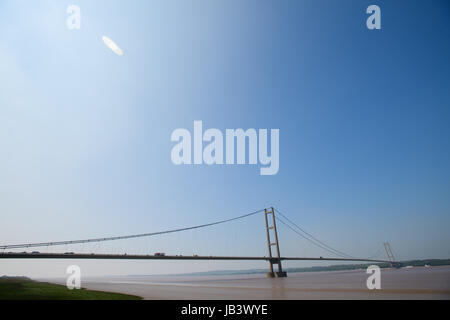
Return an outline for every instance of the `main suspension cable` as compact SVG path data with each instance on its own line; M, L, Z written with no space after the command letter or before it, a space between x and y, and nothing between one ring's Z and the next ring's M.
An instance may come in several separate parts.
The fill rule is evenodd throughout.
M287 217L281 212L277 209L273 209L291 224L299 230L300 230L300 232L294 229L293 227L282 221L277 217L277 219L296 233L316 246L321 248L335 255L348 258L355 258L353 257L328 245L315 237L314 236L303 229Z
M189 227L176 229L157 232L114 237L101 238L80 240L64 241L53 242L35 243L22 244L12 245L8 245L0 246L0 249L9 249L30 248L52 246L68 245L89 243L110 241L130 239L146 237L186 231L191 230L209 227L230 222L237 220L243 219L248 217L253 216L264 211L263 209L243 215L234 218L218 221L211 223Z

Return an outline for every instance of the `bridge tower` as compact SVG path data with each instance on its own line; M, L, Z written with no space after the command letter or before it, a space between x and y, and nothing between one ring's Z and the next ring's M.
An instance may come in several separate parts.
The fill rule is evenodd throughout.
M383 243L385 249L389 260L390 261L393 263L395 262L395 258L392 251L391 246L389 242L384 242L386 243Z
M269 209L265 209L265 217L267 240L269 257L270 271L266 276L271 278L278 277L287 277L287 273L282 271L282 267L281 260L279 245L277 230L276 224L276 220L274 208L273 207ZM278 264L278 271L274 273L274 264ZM273 246L275 251L275 257L273 254ZM272 236L274 240L272 243Z
M387 254L389 260L392 267L397 265L395 258L393 254L391 246L389 242L384 242L383 244Z

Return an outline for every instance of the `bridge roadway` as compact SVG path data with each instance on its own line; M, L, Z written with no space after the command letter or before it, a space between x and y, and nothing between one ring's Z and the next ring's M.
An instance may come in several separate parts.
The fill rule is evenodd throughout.
M277 260L286 261L340 261L361 262L390 263L390 261L359 258L325 258L321 257L317 258L311 257L282 257L278 258L242 256L200 256L194 255L190 256L174 255L149 255L107 254L100 254L58 253L9 253L0 253L0 259L67 259L104 260L183 260L240 260L279 261Z

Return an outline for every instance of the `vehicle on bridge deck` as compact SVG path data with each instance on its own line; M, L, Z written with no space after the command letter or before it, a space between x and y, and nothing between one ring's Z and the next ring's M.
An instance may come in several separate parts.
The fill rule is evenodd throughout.
M154 256L158 257L162 257L166 255L165 253L155 253Z

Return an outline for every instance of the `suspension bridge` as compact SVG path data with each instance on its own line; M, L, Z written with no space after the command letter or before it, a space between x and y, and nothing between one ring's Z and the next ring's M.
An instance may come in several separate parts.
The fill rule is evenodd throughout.
M268 277L286 277L287 275L282 266L282 261L334 261L353 262L388 263L393 266L397 265L389 243L383 243L389 260L382 260L367 258L362 258L354 257L332 247L306 231L280 211L272 207L273 208L260 210L229 219L188 227L156 232L123 236L63 241L18 244L8 245L0 245L0 259L56 259L109 260L223 260L221 261L232 260L263 261L269 262L269 268ZM247 218L252 216L264 214L268 256L204 256L194 255L190 256L180 255L166 255L161 253L152 255L122 254L103 254L89 253L91 254L70 252L62 253L42 253L37 251L29 252L4 252L7 250L13 250L35 248L52 247L90 243L97 243L130 239L151 237L159 235L170 234L211 227ZM317 247L323 249L336 257L287 257L281 255L280 247L278 237L277 222L282 224L299 236L305 239Z

